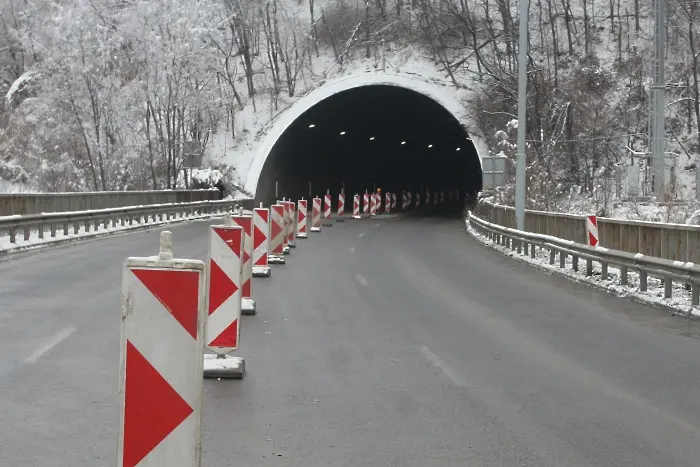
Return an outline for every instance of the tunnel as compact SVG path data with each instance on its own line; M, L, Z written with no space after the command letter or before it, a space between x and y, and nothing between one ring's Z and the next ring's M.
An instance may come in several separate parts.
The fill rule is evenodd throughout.
M454 115L433 99L413 90L391 85L368 85L341 91L316 103L294 120L274 143L262 167L256 190L256 202L270 203L283 197L293 200L323 195L328 189L334 196L343 189L349 201L354 194L377 189L399 193L403 190L434 193L443 190L468 194L473 198L482 188L481 164L475 147L467 132Z

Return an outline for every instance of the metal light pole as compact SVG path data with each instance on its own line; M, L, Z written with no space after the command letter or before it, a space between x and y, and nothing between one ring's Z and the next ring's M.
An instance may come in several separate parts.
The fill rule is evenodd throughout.
M652 174L654 182L654 192L659 201L664 201L665 189L665 69L665 0L654 0L655 18L655 52L652 72L654 83L651 87L652 109L652 121L650 138L652 157Z
M517 230L525 230L525 204L526 182L526 149L525 145L526 127L527 80L528 27L529 19L529 0L519 0L519 14L520 18L519 33L519 55L518 64L519 68L518 83L518 122L517 145L516 180L516 204L515 209Z

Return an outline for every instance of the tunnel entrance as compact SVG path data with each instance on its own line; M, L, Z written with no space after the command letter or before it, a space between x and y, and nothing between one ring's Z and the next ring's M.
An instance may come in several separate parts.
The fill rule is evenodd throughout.
M367 85L341 91L327 97L306 110L291 123L274 143L262 166L256 189L256 202L270 203L276 199L275 188L279 196L294 199L324 194L329 189L335 196L344 186L347 196L379 188L383 191L456 190L474 195L482 189L481 164L475 147L467 132L451 112L431 98L413 90L391 85Z

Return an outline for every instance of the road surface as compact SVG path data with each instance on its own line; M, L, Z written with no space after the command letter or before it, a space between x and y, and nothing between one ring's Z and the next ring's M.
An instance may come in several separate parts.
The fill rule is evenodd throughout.
M396 218L347 222L300 240L285 266L274 266L272 279L254 279L258 316L243 317L241 356L246 357L248 372L243 381L207 381L204 387L204 467L249 466L616 466L691 466L700 464L700 404L696 395L700 376L700 348L696 325L546 274L491 251L466 235L458 218ZM121 263L126 256L156 254L159 228L37 253L0 263L0 466L114 467L118 423L117 390ZM171 227L176 255L204 259L206 252L206 221Z

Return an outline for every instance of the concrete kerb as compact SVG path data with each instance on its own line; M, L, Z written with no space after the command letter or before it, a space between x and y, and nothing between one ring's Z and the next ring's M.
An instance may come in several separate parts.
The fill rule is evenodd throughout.
M215 219L223 217L223 213L218 213L212 215L208 214L162 221L150 222L146 224L140 224L128 226L119 229L88 233L88 234L44 241L39 243L19 246L0 250L0 261L4 261L42 250L52 248L57 248L63 246L68 246L87 241L99 239L106 237L115 237L145 230L149 230L160 226L173 225L200 220L209 219Z
M693 320L698 319L698 317L686 311L676 307L662 303L646 299L638 295L632 293L624 295L618 294L601 284L579 278L562 270L548 268L540 264L529 261L527 257L518 255L516 251L503 252L494 245L486 242L476 233L469 227L465 226L465 231L483 246L500 252L504 255L535 268L548 274L564 278L573 282L600 290L620 299L627 299L637 303L667 312L673 316L681 316Z

